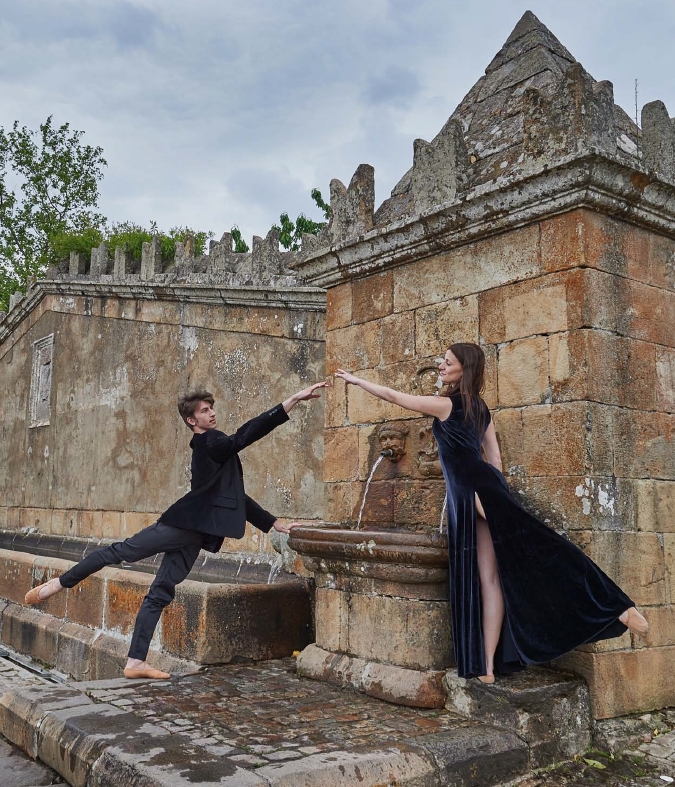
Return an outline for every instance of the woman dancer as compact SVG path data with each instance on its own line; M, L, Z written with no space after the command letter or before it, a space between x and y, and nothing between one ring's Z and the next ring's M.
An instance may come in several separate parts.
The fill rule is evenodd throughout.
M440 379L448 387L444 396L413 396L361 379L341 369L335 375L375 396L410 410L434 417L433 427L447 488L447 511L453 641L459 677L478 677L483 683L494 683L494 672L509 673L526 665L546 663L582 644L622 635L627 628L644 637L649 626L630 599L581 550L527 512L510 493L501 470L500 453L490 413L480 394L483 390L485 357L479 345L459 342L450 346L439 365Z

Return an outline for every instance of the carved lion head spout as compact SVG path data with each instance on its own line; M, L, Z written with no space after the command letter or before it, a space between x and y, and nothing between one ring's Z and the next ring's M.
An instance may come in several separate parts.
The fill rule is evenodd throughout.
M406 452L406 437L409 431L407 426L399 424L388 424L384 423L378 430L378 438L380 445L382 455L387 457L394 463L399 461Z
M431 426L426 426L419 430L420 442L423 447L419 450L418 459L418 464L421 475L428 477L442 477L442 469L439 458L437 445L433 436Z

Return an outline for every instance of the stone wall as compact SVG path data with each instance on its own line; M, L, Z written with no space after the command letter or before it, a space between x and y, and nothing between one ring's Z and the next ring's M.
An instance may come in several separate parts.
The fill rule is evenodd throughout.
M323 294L266 289L232 290L203 284L175 289L159 282L140 286L76 274L41 283L20 303L16 303L3 327L13 320L0 345L0 393L3 403L0 419L0 529L36 529L43 533L84 538L124 538L156 520L158 513L189 489L190 433L177 415L176 400L185 390L202 385L215 393L219 427L226 432L324 375ZM297 406L290 422L242 454L248 492L278 516L311 520L322 516L322 404ZM34 366L34 343L53 335L50 393L39 405L48 415L46 424L31 427L31 417L40 381ZM226 542L225 551L270 552L269 537L250 527L244 541Z

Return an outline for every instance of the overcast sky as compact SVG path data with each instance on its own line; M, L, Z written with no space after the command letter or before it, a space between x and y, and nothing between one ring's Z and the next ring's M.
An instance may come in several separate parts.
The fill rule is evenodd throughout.
M596 79L613 81L616 101L634 117L634 79L639 79L639 105L660 98L675 116L675 2L669 0L365 0L21 0L0 0L0 125L7 127L15 120L34 128L49 115L85 132L85 142L103 147L108 164L101 187L101 210L111 221L130 220L143 224L155 219L162 228L185 224L219 234L238 223L249 243L253 234L264 235L281 211L319 216L308 194L316 185L328 199L328 182L335 176L347 184L359 163L374 164L378 205L412 163L412 140L433 137L503 44L524 11L530 8Z

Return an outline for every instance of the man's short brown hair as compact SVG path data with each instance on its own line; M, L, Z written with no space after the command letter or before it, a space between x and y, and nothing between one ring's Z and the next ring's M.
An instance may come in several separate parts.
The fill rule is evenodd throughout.
M187 418L194 418L194 414L197 407L200 402L204 401L208 403L213 407L215 400L213 394L204 389L197 389L182 396L178 402L178 410L181 417L190 430L194 429L188 422Z

